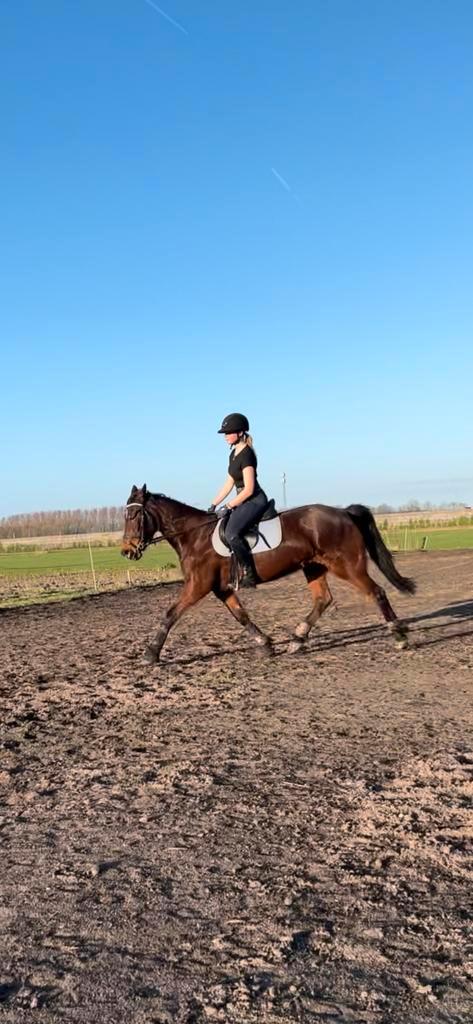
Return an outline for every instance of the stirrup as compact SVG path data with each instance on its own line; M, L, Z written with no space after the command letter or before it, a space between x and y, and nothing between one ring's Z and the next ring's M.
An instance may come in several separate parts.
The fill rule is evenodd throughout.
M257 578L255 572L252 568L246 568L243 573L239 581L239 588L255 589L257 586Z

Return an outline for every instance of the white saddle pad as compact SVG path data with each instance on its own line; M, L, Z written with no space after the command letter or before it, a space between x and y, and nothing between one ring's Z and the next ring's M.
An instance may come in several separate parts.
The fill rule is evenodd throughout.
M252 534L245 537L251 549L253 554L259 554L274 548L278 547L282 539L282 532L280 516L274 517L276 518L261 521L258 525L260 537ZM220 539L219 535L220 523L217 523L212 536L212 542L214 550L220 555L228 558L231 554L230 549L225 546Z

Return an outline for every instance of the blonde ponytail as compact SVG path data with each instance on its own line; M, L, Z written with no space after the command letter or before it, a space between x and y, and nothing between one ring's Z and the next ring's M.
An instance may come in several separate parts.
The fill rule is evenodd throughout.
M254 450L254 444L253 439L251 435L247 433L244 438L245 442L250 448Z

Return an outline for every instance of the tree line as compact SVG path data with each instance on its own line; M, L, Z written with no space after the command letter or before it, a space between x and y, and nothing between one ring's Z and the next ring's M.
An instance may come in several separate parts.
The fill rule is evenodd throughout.
M404 513L409 512L427 512L453 510L463 510L470 507L456 501L452 502L434 503L429 501L422 503L415 499L409 501L399 506L394 506L384 503L371 507L371 511L376 514Z
M74 535L101 532L111 532L123 529L123 506L111 506L100 508L52 511L18 514L0 519L0 539L8 539L62 535Z

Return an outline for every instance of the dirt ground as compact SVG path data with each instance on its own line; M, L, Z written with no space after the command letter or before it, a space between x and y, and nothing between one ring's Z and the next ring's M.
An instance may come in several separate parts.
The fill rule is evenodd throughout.
M418 596L410 598L387 589L399 613L411 618L411 648L397 651L374 609L347 586L333 584L337 607L311 636L304 655L287 656L288 633L311 603L301 574L268 586L243 599L256 620L275 639L276 656L266 661L212 596L187 615L171 634L160 665L150 669L142 662L143 647L180 584L86 597L68 603L4 611L0 614L2 703L0 758L0 1015L7 1024L66 1022L85 1024L198 1024L205 1022L350 1022L354 1024L417 1024L473 1021L473 552L438 552L398 556L398 565L419 582Z

